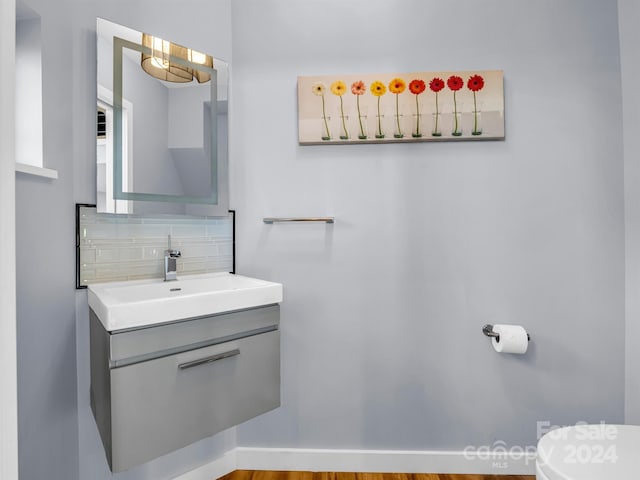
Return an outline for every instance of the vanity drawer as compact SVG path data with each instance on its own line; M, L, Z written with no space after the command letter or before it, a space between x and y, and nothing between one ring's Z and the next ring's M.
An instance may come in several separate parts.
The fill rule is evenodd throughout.
M114 472L123 470L170 452L247 420L259 414L277 407L280 403L279 330L244 338L110 370L112 454L112 467Z
M233 339L257 334L277 329L279 324L279 304L264 307L256 308L186 320L150 327L113 333L109 334L109 359L111 367L118 367L176 353L225 342ZM99 322L96 316L95 321Z

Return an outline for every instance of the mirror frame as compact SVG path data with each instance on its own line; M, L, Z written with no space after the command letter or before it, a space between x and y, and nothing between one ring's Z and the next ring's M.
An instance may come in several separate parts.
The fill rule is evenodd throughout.
M122 174L123 142L123 97L123 62L124 47L142 53L151 54L151 48L113 35L110 40L113 46L113 64L108 67L113 71L113 158L107 159L113 163L113 199L131 201L135 213L137 204L144 209L143 205L149 203L154 205L154 212L162 214L162 205L185 205L185 215L216 216L226 216L228 212L228 157L229 153L228 132L228 107L220 110L218 91L219 68L212 68L170 55L171 61L197 70L209 73L211 77L210 83L209 116L210 125L207 131L209 135L211 160L211 195L203 196L188 196L124 191ZM228 138L220 144L218 115L222 111L227 117L226 127L223 133ZM230 63L215 57L214 62L222 62L226 71L223 78L230 79ZM174 214L175 210L167 206L166 213ZM227 98L222 100L228 104L228 84L225 83L227 90ZM103 18L98 18L98 27L100 21L113 22Z

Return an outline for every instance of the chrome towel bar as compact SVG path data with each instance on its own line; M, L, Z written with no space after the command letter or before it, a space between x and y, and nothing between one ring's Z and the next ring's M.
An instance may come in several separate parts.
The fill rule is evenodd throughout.
M334 223L334 217L268 217L263 219L264 224L271 224L283 222L315 222Z

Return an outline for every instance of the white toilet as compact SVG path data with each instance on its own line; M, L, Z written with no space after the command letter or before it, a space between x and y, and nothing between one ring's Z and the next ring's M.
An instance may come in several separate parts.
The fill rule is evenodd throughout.
M543 436L538 443L536 466L536 480L640 480L640 426L599 424L601 425L579 425L561 428L551 431Z

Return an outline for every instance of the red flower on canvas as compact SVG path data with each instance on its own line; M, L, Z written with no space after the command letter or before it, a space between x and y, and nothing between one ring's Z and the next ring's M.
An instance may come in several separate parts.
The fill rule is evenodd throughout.
M445 84L443 80L437 77L435 77L429 82L429 86L432 91L436 93L440 91L444 88Z
M409 89L413 94L418 95L422 93L426 88L425 82L419 79L415 79L411 81L409 85Z
M476 75L471 76L468 80L467 85L468 89L474 92L476 92L480 90L484 87L484 80L482 76L476 74Z
M426 87L425 82L420 79L415 79L410 82L409 86L409 90L415 95L416 105L416 127L415 132L412 132L412 135L415 139L422 136L420 129L420 112L419 105L418 96L425 91Z
M454 75L451 75L447 81L447 86L448 86L450 90L454 91L454 92L459 90L464 86L464 82L462 78L458 76Z
M432 136L438 137L442 135L438 127L439 119L438 93L445 88L445 83L442 79L438 77L434 77L429 83L429 87L435 94L435 107L436 109L434 117L434 126L432 132Z
M479 121L477 104L476 93L484 87L484 81L483 77L477 74L473 74L468 80L467 85L468 89L473 92L474 108L474 123L472 133L472 135L482 135L482 130L479 125Z
M460 90L464 86L464 82L462 78L456 75L451 75L447 81L447 85L452 92L453 90L454 114L454 125L452 133L453 136L461 136L462 132L460 126L460 122L459 113L457 108L456 92Z

